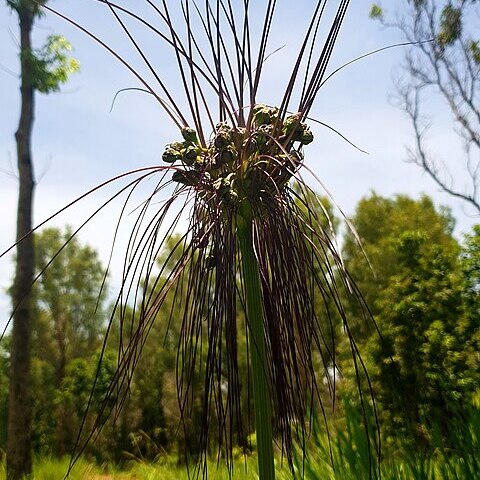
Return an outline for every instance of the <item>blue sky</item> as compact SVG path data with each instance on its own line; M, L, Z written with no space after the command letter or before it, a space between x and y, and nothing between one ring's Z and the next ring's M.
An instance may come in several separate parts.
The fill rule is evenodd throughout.
M35 201L35 219L37 223L97 183L128 170L159 163L165 144L178 138L178 132L152 97L138 92L120 95L112 113L109 108L115 93L122 88L139 86L137 81L125 68L84 34L60 19L47 15L36 24L35 39L39 46L45 36L54 33L65 35L75 47L74 56L81 62L81 71L59 93L37 97L33 147L35 167L38 183ZM325 129L313 125L316 140L307 150L308 165L321 179L346 214L351 214L358 200L373 189L384 196L402 192L416 197L424 192L432 196L437 203L450 206L458 220L457 234L467 230L475 221L459 202L439 192L431 181L416 167L405 162L405 149L413 140L411 128L406 118L388 99L392 91L392 73L405 53L401 49L394 49L366 59L342 71L321 90L311 114L315 117L335 127L371 154L365 156ZM0 200L3 209L0 219L0 251L14 242L16 194L14 133L18 119L19 103L18 78L4 69L18 72L17 30L16 19L2 1L0 8ZM310 11L314 2L280 0L268 51L285 46L268 60L261 90L264 103L274 103L282 94L295 50L305 26L305 11ZM400 40L394 32L385 30L368 18L370 1L353 1L330 65L331 69L357 56ZM133 51L105 7L92 0L63 0L51 4L93 31L120 50L134 65L146 71L134 57ZM452 129L448 112L443 111L436 98L432 97L428 108L435 121L429 136L432 149L447 163L454 162L460 148ZM177 92L178 78L165 44L142 30L134 29L136 38L142 39L145 51L163 77L167 79L173 91ZM107 261L117 210L113 207L81 234L81 239L99 249L102 258ZM54 221L52 225L76 224L107 195L107 191L80 204ZM0 259L0 290L7 287L12 276L11 258ZM9 304L3 292L0 296L0 326L8 316ZM123 3L142 10L142 1L130 0ZM120 270L114 261L112 283Z

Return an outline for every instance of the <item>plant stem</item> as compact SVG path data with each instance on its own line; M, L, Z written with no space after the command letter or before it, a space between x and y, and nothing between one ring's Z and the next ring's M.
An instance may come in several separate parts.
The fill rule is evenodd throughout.
M267 367L264 327L262 292L258 263L253 249L252 222L251 212L239 215L237 234L240 246L246 301L246 311L250 337L250 352L253 388L254 407L255 413L259 480L275 480L273 449L273 439L270 398L266 371Z

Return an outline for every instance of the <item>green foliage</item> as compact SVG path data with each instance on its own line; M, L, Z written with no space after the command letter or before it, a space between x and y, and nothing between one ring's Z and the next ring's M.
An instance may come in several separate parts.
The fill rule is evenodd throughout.
M479 262L476 234L468 237L466 252L462 254L459 246L452 236L453 222L448 212L435 209L430 199L424 197L417 201L400 196L390 200L374 195L359 202L353 222L361 239L372 270L351 235L346 238L344 251L347 267L356 281L376 319L382 338L363 321L361 310L352 305L349 310L356 316L355 329L357 341L364 345L368 371L376 391L380 409L382 432L388 443L408 442L417 446L429 446L436 427L446 439L451 435L448 419L455 411L468 405L480 377L475 352L479 348L478 337L479 325L476 290ZM353 388L351 383L345 382L345 389Z
M70 358L91 356L100 345L100 338L104 328L105 311L103 305L108 286L103 284L104 278L104 269L96 251L87 245L82 245L76 237L70 239L72 232L68 227L63 232L54 228L50 228L35 236L36 252L36 272L42 271L64 244L69 241L69 246L59 254L42 274L34 290L39 318L35 327L36 356L56 362L62 354ZM61 352L62 347L66 352Z
M50 264L35 285L33 292L35 316L32 351L32 374L33 408L33 444L36 451L43 454L55 452L66 454L76 437L85 406L85 396L89 395L93 379L88 362L100 346L103 334L105 314L103 305L107 287L102 291L104 270L96 252L89 246L82 245L77 238L70 239L72 231L68 228L63 231L50 227L35 236L36 251L35 266L36 272L42 271L46 265ZM55 255L68 240L70 248L65 249L51 262ZM83 367L84 373L82 382L80 373ZM71 390L71 398L66 394Z
M369 13L370 18L375 19L381 19L383 16L383 9L379 6L375 4L372 4L370 10L370 15Z
M359 410L348 398L344 398L342 404L342 421L337 421L329 439L320 429L314 429L309 440L310 457L304 464L300 450L296 457L296 471L304 473L305 480L365 480L369 479L398 480L462 480L467 479L478 480L480 476L480 461L478 455L480 444L480 408L471 406L465 410L463 417L452 417L455 432L452 444L446 445L439 436L434 439L434 448L430 453L420 449L412 449L404 445L392 452L383 453L380 462L373 448L369 452L364 420ZM370 418L369 428L374 428Z
M69 419L78 427L80 421L84 413L87 406L92 386L93 374L90 363L86 359L80 358L75 358L67 365L65 373L60 386L56 393L55 403L63 405L69 412Z
M480 48L479 41L475 41L471 40L469 46L472 57L472 58L477 65L480 65Z
M442 245L447 249L456 251L458 246L452 235L454 222L448 210L437 210L431 199L425 196L416 201L402 194L388 199L373 193L358 203L355 214L351 220L360 238L364 252L360 249L356 239L351 232L347 232L344 243L343 254L346 266L359 288L374 316L381 312L376 302L381 291L388 286L390 277L398 273L400 269L397 259L397 240L405 230L427 233L431 242ZM371 323L364 321L362 310L358 304L350 302L346 298L349 308L349 313L352 318L357 340L361 342L369 338L374 329Z
M122 469L113 464L105 463L101 466L93 464L84 459L80 459L73 469L69 476L69 480L154 480L189 480L193 477L184 466L180 465L175 457L163 457L154 463L136 462L131 462ZM225 466L213 459L208 461L209 480L226 480L231 473L236 480L250 480L257 477L256 468L256 457L245 458L239 459L233 466L233 470L229 473ZM60 459L45 457L36 457L34 464L34 473L31 480L58 480L64 478L69 464L69 458ZM292 478L284 464L278 459L277 464L277 479L282 480L291 480ZM5 480L3 469L0 461L0 480Z
M334 432L329 441L326 435L319 430L314 430L309 438L311 456L303 464L301 451L297 452L294 477L283 462L277 457L276 462L276 478L283 480L302 478L306 480L364 480L380 478L386 480L479 480L480 462L478 454L480 435L480 409L469 409L465 419L457 424L456 448L448 449L439 443L434 454L426 454L422 450L408 451L404 449L396 451L394 455L383 456L379 476L376 462L371 466L361 456L364 448L365 438L363 421L357 410L346 404L348 423L342 431L341 437ZM164 456L152 463L132 462L122 468L108 463L98 466L81 458L70 474L69 479L76 480L98 480L107 478L113 480L189 480L188 470L179 464L175 456ZM45 457L37 458L34 463L34 474L32 480L57 480L63 477L68 467L69 458L59 459ZM256 458L253 456L245 458L238 458L235 462L231 473L236 480L244 480L256 478ZM210 480L223 480L230 478L225 466L211 458L208 470ZM4 472L0 467L0 480L4 480Z
M448 211L437 209L427 196L415 201L403 195L389 199L373 194L359 203L353 220L375 273L375 278L351 233L345 237L345 261L366 295L383 335L382 342L365 322L358 305L345 303L346 313L353 322L357 340L363 351L376 392L384 444L382 479L476 478L470 472L479 471L475 454L478 450L480 417L470 400L479 382L478 355L480 348L479 302L480 288L480 226L475 226L461 248L452 236L453 221ZM34 445L37 455L57 454L60 443L67 454L71 451L86 408L97 371L99 341L103 333L103 316L95 317L94 312L104 273L96 253L76 240L72 240L71 249L63 251L38 283L35 293L37 315L32 370L32 385L35 397L34 418ZM182 295L188 277L178 279L178 289L170 292L158 313L130 386L126 404L116 418L116 424L107 423L102 434L84 453L97 462L124 462L126 456L142 462L118 478L185 478L187 470L177 465L185 460L185 452L198 453L198 440L201 429L204 388L199 371L192 376L196 395L189 406L188 434L181 428L176 383L176 352L179 345L183 318L179 306L173 303L175 294ZM349 396L337 403L336 416L329 419L334 463L332 467L328 442L323 425L315 426L305 467L305 478L351 479L376 477L378 464L375 458L374 422L370 404L365 404L371 438L367 438L351 370L342 359L340 389ZM122 334L127 342L129 331L120 329L114 318L112 338L98 373L97 383L84 433L91 432L117 365L116 346ZM69 232L49 229L37 236L37 271L41 269L70 236ZM242 428L245 439L238 439L236 478L250 478L255 470L255 457L247 458L248 473L242 472L243 452L251 446L247 438L253 431L253 422L246 414ZM239 384L243 411L252 412L245 340L239 342ZM158 282L159 289L181 254L181 248L170 254L178 238L173 238L158 259L159 265L168 264ZM50 460L37 465L38 478L54 478L66 465ZM0 354L0 407L6 399L8 356ZM338 223L328 202L323 201L315 213L319 218L330 217L334 234ZM342 343L341 319L332 318L335 347ZM215 436L218 419L212 418L210 452L216 452ZM225 478L225 470L209 466L209 478ZM65 341L65 364L62 373L59 368L62 337ZM87 468L84 478L101 471L82 463L77 471ZM277 461L277 478L291 478L287 468L280 469ZM311 358L320 373L326 368L320 358ZM236 326L243 335L245 320L241 315ZM317 305L319 319L326 316L325 306ZM328 399L327 385L319 385L323 398ZM325 341L332 349L332 342L327 329ZM202 357L207 354L207 345L202 343Z
M94 425L96 421L103 422L113 407L112 401L105 402L106 394L111 384L117 364L114 352L106 352L99 364L100 357L99 353L89 360L78 358L73 360L67 365L66 372L56 396L56 403L63 415L68 418L68 422L63 427L66 431L65 440L67 453L72 453L82 422L86 421L86 427L83 433L87 435L95 429ZM113 461L117 459L115 449L117 438L110 422L104 429L95 442L88 446L85 453L89 457L93 457L99 464L106 461ZM89 404L89 415L83 419Z
M439 427L442 435L450 435L448 419L456 408L468 404L479 380L479 371L471 368L470 362L479 346L472 337L472 329L465 314L463 300L464 285L459 271L457 256L430 242L427 235L416 232L405 232L398 240L398 263L401 271L390 278L389 284L376 303L381 312L376 319L384 340L374 336L370 340L370 349L372 361L371 376L379 392L378 397L383 407L382 419L385 434L398 437L400 431L418 445L430 445L433 427Z
M463 270L467 284L466 294L469 301L472 305L471 311L480 310L475 308L480 305L480 229L480 225L478 224L472 228L472 233L465 236L463 252L462 253L462 264Z
M442 11L440 22L440 32L437 38L437 42L443 47L454 44L452 43L459 39L462 33L462 11L460 7L456 8L451 4L447 4Z
M55 364L49 361L44 360L34 356L31 361L31 376L32 380L31 384L33 399L32 445L35 452L40 455L50 455L55 448L56 444L56 408L55 403L56 391Z
M473 347L480 345L480 225L476 224L473 228L471 233L465 236L461 257L461 268L465 287L463 292L466 311L466 321L462 327L468 331L471 336L471 343ZM479 369L479 361L478 356L472 355L469 364L469 369Z
M45 4L47 0L6 0L7 5L19 15L29 14L32 18L39 17L43 15L42 6Z
M31 74L31 86L38 91L46 94L58 91L62 84L66 83L70 75L80 70L80 65L78 61L68 56L68 53L72 51L72 46L63 36L57 35L50 35L42 49L21 52L22 59L30 64Z

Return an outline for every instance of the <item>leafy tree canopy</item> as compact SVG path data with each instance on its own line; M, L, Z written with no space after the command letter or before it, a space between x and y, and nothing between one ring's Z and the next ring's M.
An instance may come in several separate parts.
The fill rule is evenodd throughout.
M384 198L374 194L360 201L352 221L358 232L365 254L360 249L352 235L347 235L344 248L345 261L353 278L359 286L373 314L382 337L364 321L362 311L352 304L348 310L355 318L355 335L365 350L367 368L376 393L383 433L388 440L426 447L437 432L447 439L451 433L447 419L470 404L472 395L480 380L478 359L480 319L478 305L478 293L480 260L478 227L467 237L463 249L452 236L453 220L448 210L436 208L426 195L417 201L405 196ZM346 382L347 390L353 385Z
M40 0L36 1L28 0L6 0L7 5L19 15L24 15L28 14L32 19L32 21L34 17L39 17L43 15L42 7L46 2L48 0Z
M390 278L399 272L401 267L398 261L398 239L406 230L423 233L428 236L430 242L440 245L447 250L458 252L458 245L452 234L454 222L449 210L435 207L431 199L425 195L418 200L402 195L386 198L373 193L369 197L363 198L358 204L354 215L351 220L361 241L362 250L352 232L347 232L344 243L343 254L347 268L359 288L374 316L380 313L376 303L380 294L389 284ZM351 304L352 313L356 318L356 323L360 340L368 337L373 332L371 322L364 322L362 312L357 304Z
M57 35L52 35L47 38L46 43L42 48L21 53L30 63L32 71L31 81L33 89L46 94L59 91L60 87L68 81L70 75L80 70L80 64L77 60L68 56L68 53L72 51L72 46L63 36Z
M436 431L449 438L449 418L467 408L480 379L480 371L475 353L480 347L478 335L479 323L478 311L472 317L464 301L465 282L458 255L442 246L432 243L426 232L406 231L397 240L397 252L398 272L390 278L388 286L381 292L376 304L378 313L377 322L383 337L371 336L369 344L371 363L370 372L376 386L382 408L383 423L387 433L397 437L401 431L408 441L428 445Z
M76 237L71 238L72 231L68 228L63 232L55 228L49 228L35 236L36 252L36 271L41 272L68 240L69 245L57 256L42 274L36 285L35 296L39 319L35 329L40 348L46 353L54 331L57 342L62 335L68 358L84 357L92 354L98 346L104 327L104 301L107 287L104 283L104 269L96 251L88 245L83 245Z

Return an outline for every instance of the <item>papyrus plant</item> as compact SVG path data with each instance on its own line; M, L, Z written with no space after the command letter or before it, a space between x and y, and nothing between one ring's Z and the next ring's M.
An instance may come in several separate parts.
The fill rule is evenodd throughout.
M77 26L126 65L142 84L142 88L155 98L178 129L178 136L164 148L161 165L135 170L110 181L133 179L114 196L128 195L118 223L122 221L133 194L145 180L158 177L155 188L138 209L125 256L124 275L112 319L120 318L119 365L94 428L85 437L79 434L77 455L114 409L111 398L122 406L143 346L154 323L171 319L158 317L166 298L175 295L171 312L180 310L181 332L177 360L178 399L186 429L195 378L203 378L203 415L198 466L204 466L211 416L215 413L219 445L230 455L235 442L243 436L238 365L238 335L246 334L254 403L260 479L274 479L273 443L276 439L290 461L294 438L304 442L311 408L320 401L319 383L327 382L334 397L335 345L331 334L333 311L342 319L357 372L362 372L361 360L342 308L341 289L357 295L339 256L332 231L327 228L319 200L299 176L306 167L304 147L314 141L308 115L327 76L327 68L350 1L330 0L291 2L291 9L304 9L305 25L290 25L302 41L291 69L283 71L285 89L273 105L266 105L258 95L271 47L268 40L275 24L276 0L234 2L230 0L139 1L138 9L105 0L95 0L112 13L112 21L122 29L146 68L141 72L97 35L63 13L44 7ZM178 66L177 86L172 89L144 52L137 26L156 34ZM188 227L159 272L155 267L156 260L183 216L188 218ZM239 331L237 308L244 310L247 330ZM325 368L319 373L312 356L320 354ZM318 316L318 297L326 303L324 318ZM321 156L321 145L315 154Z

